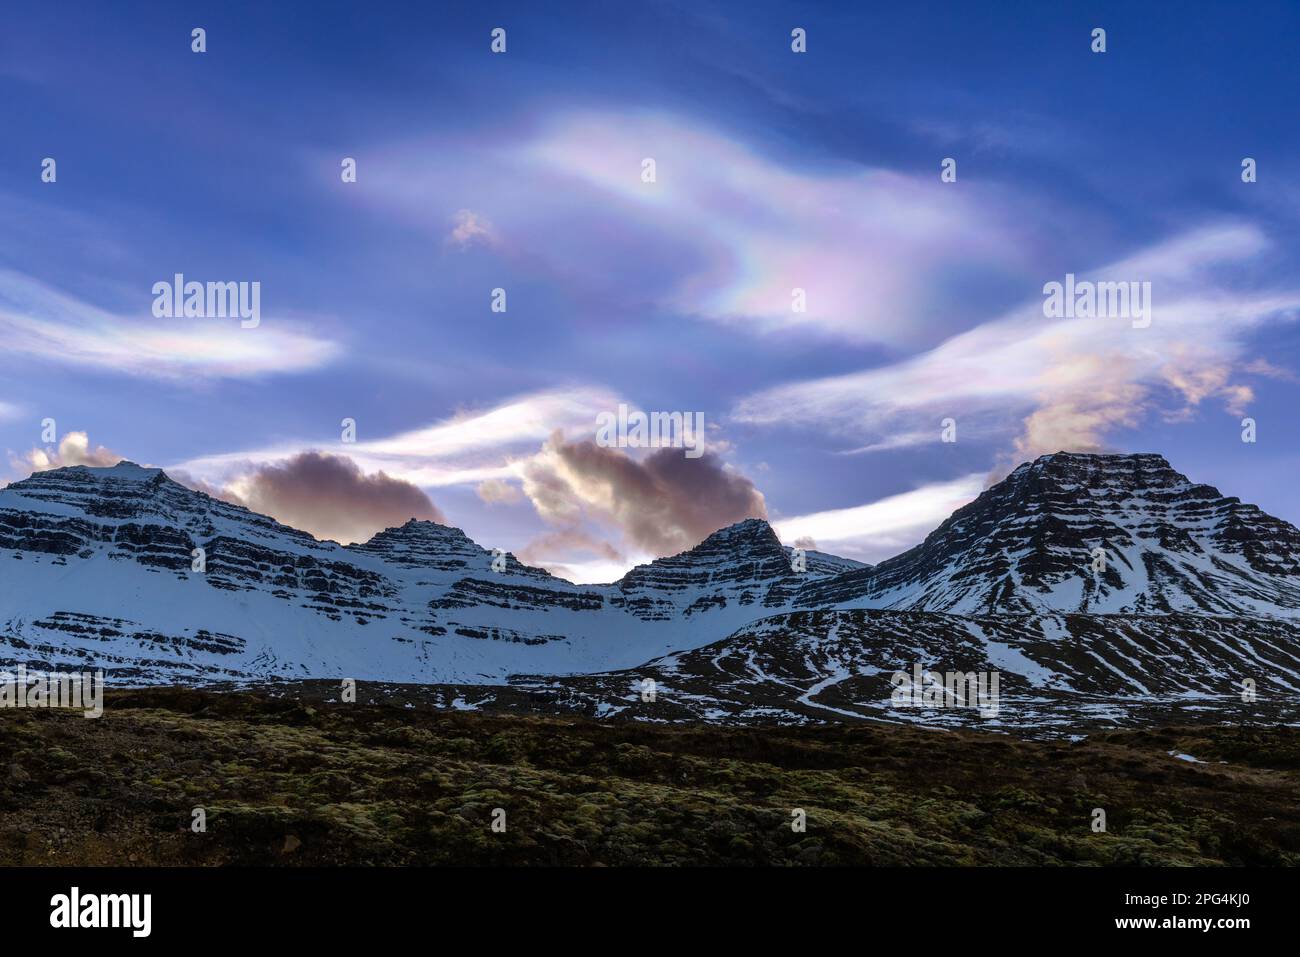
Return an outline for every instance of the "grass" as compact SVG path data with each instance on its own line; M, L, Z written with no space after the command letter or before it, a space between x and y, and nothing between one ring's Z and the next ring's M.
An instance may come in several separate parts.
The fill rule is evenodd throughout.
M717 728L298 701L254 693L153 689L109 692L103 717L92 721L69 711L0 711L0 864L348 865L1291 865L1300 863L1300 732L1290 728L1203 727L1100 733L1076 743L1019 740L1004 736L866 724L804 728ZM195 807L205 809L206 832L192 831ZM1091 828L1095 807L1106 811L1106 832ZM806 812L806 832L791 830L794 809ZM505 809L505 833L491 829L495 808ZM1169 752L1192 754L1205 764L1177 760Z

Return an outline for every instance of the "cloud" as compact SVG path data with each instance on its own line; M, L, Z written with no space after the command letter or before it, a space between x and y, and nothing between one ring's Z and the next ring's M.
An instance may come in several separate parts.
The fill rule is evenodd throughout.
M445 516L419 487L380 472L367 475L350 458L311 451L301 453L281 463L264 465L230 483L217 494L221 497L272 517L286 525L310 532L320 539L331 539L345 544L365 541L384 528L402 525L410 518L446 523Z
M18 405L0 400L0 421L10 421L18 419L23 414L23 409Z
M779 537L800 547L817 547L825 551L871 563L876 563L900 553L923 539L957 509L976 498L984 488L984 474L972 473L951 481L926 485L911 491L891 496L860 506L818 512L774 521L773 526ZM817 546L800 545L800 542L817 541Z
M697 459L687 459L681 449L665 448L654 450L639 460L618 449L602 447L589 440L571 442L556 433L538 455L522 469L523 489L543 519L562 528L574 528L588 519L617 527L629 543L656 556L669 555L690 548L721 527L752 517L766 517L765 499L749 479L727 467L714 452L706 452Z
M619 396L595 387L575 387L514 397L489 408L463 411L429 426L391 436L328 447L304 440L283 446L200 457L168 467L212 487L239 492L238 478L298 454L305 446L347 457L365 472L379 472L422 488L472 486L480 500L490 505L528 501L557 533L532 542L532 559L560 574L585 576L580 580L608 580L624 553L635 559L674 552L692 546L727 523L765 514L763 498L750 481L724 465L717 451L728 447L723 439L710 440L710 451L698 459L685 459L682 449L660 449L642 460L593 444L597 413L618 408ZM603 541L591 522L609 527L631 547L624 549ZM598 562L574 562L573 552L596 554Z
M503 504L515 504L524 500L524 495L518 486L499 479L489 479L480 483L476 488L476 493L482 501L490 505Z
M1014 200L988 184L964 184L960 191L944 187L936 170L923 176L849 165L811 170L778 161L720 133L660 114L579 114L554 123L525 153L550 171L576 179L621 204L621 209L669 235L690 237L698 263L672 290L669 302L684 313L765 330L792 328L811 329L858 341L898 343L914 338L920 326L933 326L934 291L953 270L1016 273L1024 245L1008 211ZM646 185L639 176L644 156L656 161L656 183ZM806 292L806 312L793 309L793 289Z
M475 212L467 209L462 209L456 213L454 226L448 237L448 242L462 249L475 244L494 245L497 241L496 233L491 223Z
M229 476L248 470L250 466L281 460L308 447L348 456L366 471L381 471L424 488L473 484L517 478L515 463L530 458L556 429L569 436L594 434L596 413L617 407L619 399L607 390L591 387L574 387L515 396L488 408L461 411L429 426L375 439L365 438L365 421L358 423L358 442L328 446L316 439L298 439L273 447L209 455L176 463L176 467L216 484L223 484Z
M1271 245L1257 228L1229 224L1188 233L1078 278L1152 282L1153 317L1149 327L1137 328L1127 319L1048 319L1038 297L1004 316L952 337L931 350L892 364L850 374L782 385L743 398L732 412L738 421L775 426L816 425L856 443L869 440L863 452L937 440L942 418L956 418L959 440L973 432L999 440L1018 461L1057 450L1088 451L1104 447L1109 433L1138 425L1146 415L1163 407L1167 415L1187 415L1212 398L1236 415L1251 400L1250 388L1232 377L1251 365L1243 360L1248 336L1265 323L1293 320L1300 312L1300 291L1260 292L1235 288L1231 269L1267 251Z
M320 538L345 543L365 541L384 528L400 525L413 518L446 523L445 516L419 487L381 472L366 475L349 457L306 451L277 462L264 463L251 468L223 483L212 483L181 468L167 468L167 474L178 483L221 500L241 505ZM56 448L34 448L19 458L11 459L11 465L23 475L68 466L108 467L124 460L123 456L102 446L91 447L86 431L66 432Z
M539 537L520 550L518 557L525 563L539 565L555 572L550 564L559 558L567 562L571 561L574 553L587 553L595 555L612 565L626 565L625 556L611 544L577 528L558 529Z
M841 455L861 455L909 448L933 443L939 439L939 432L937 427L925 430L905 431L886 436L877 441L861 447L839 450L835 453Z
M761 333L795 328L864 343L932 341L937 327L952 328L947 304L953 277L1022 278L1036 249L1019 193L976 179L956 187L940 183L938 166L917 175L847 163L810 167L789 156L776 157L739 138L668 113L611 111L556 113L524 127L509 142L466 134L393 143L371 161L366 198L397 218L429 227L431 209L455 209L462 196L489 197L491 219L510 240L502 241L482 211L460 210L452 241L492 238L500 255L563 282L567 289L603 303L656 307ZM656 162L656 182L642 180L642 162L649 157ZM806 291L806 311L795 312L792 291Z
M33 448L19 458L11 461L11 465L25 474L63 467L76 466L107 467L123 461L124 457L102 446L91 448L87 432L73 431L64 434L57 447Z
M153 298L148 288L142 288L139 314L118 315L57 291L33 279L11 271L0 271L0 338L7 353L54 364L146 378L170 380L256 377L261 375L309 371L327 365L339 354L338 344L305 333L284 320L265 318L256 329L241 329L237 320L207 319L156 319L151 312Z
M1244 371L1254 375L1290 382L1300 382L1300 377L1290 370L1278 366L1261 357L1253 360L1243 367Z

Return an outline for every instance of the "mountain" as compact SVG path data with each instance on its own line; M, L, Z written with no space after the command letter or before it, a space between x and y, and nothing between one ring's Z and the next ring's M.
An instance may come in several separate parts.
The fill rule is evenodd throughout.
M870 566L812 550L804 553L806 571L798 574L793 567L793 549L783 546L768 523L760 519L748 519L718 531L688 551L631 569L617 584L620 604L642 619L667 622L690 617L711 609L739 608L770 609L787 607L796 589L807 581Z
M262 515L183 487L158 470L125 463L109 468L72 467L43 472L0 490L0 664L63 669L104 668L112 680L135 683L245 682L345 678L427 687L437 700L457 706L568 710L597 715L762 723L882 718L940 724L986 719L1002 726L1056 729L1192 707L1207 715L1236 701L1247 678L1281 721L1276 702L1300 702L1300 530L1207 485L1194 484L1157 455L1056 454L1025 464L952 515L918 546L875 566L782 545L767 522L753 518L717 531L692 549L636 567L613 584L577 585L475 543L459 529L415 519L354 546L323 542ZM1008 705L1001 717L899 711L890 704L890 675L915 668L999 673ZM640 700L647 677L659 688L650 701Z
M321 541L254 512L187 489L158 470L122 463L110 468L71 467L42 472L0 490L0 660L64 667L103 666L121 680L152 681L334 676L409 681L499 681L517 671L571 672L630 665L674 649L698 646L781 607L806 577L839 571L844 562L811 560L805 577L794 574L785 551L764 521L744 522L718 532L686 553L633 569L619 583L578 586L504 554L502 563L458 529L414 520L353 546ZM197 549L203 550L204 570L192 570Z
M1229 718L1236 722L1300 723L1300 627L1290 621L1176 614L1164 616L1096 615L1020 615L972 617L930 612L854 609L787 612L746 625L722 641L614 672L566 676L519 676L508 686L459 687L441 692L477 709L558 711L608 718L748 724L792 724L871 719L949 727L1011 728L1061 736L1105 725L1192 723ZM946 674L999 674L998 705L993 714L974 707L938 709L898 708L892 700L895 673L911 674L915 667ZM1243 679L1251 679L1257 697L1247 702L1242 696ZM637 692L653 681L653 700Z
M952 515L916 547L877 566L810 583L797 594L796 603L804 607L874 607L970 614L1087 613L1168 614L1174 612L1295 618L1300 612L1300 530L1212 487L1190 482L1158 454L1104 455L1056 453L1025 464ZM1104 551L1104 570L1092 570L1097 548Z

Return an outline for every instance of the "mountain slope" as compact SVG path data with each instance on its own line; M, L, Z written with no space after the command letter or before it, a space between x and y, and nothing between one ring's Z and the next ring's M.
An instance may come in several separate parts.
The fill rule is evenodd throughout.
M160 471L126 463L107 469L76 467L44 472L0 490L0 663L63 669L104 668L111 680L147 683L351 678L454 688L459 707L489 703L674 719L789 722L879 717L943 724L972 720L969 713L900 714L888 708L888 677L911 667L999 673L1010 725L1039 727L1148 712L1158 698L1170 709L1190 695L1234 702L1247 678L1269 702L1300 700L1300 531L1174 471L1161 456L1056 455L1027 463L949 518L919 546L874 567L810 551L801 566L764 521L751 519L720 530L686 552L637 567L613 584L579 586L479 546L458 529L414 520L352 547L324 541L179 485ZM660 684L660 698L643 708L640 683L648 676ZM1096 547L1108 557L1103 571L1091 569Z
M1132 723L1135 716L1160 712L1185 722L1206 713L1233 715L1234 720L1300 722L1300 624L1276 619L1249 620L1178 614L1166 616L1026 615L969 618L941 613L859 609L786 613L751 623L719 642L612 673L560 677L520 676L511 689L458 690L477 707L510 709L550 698L566 710L609 717L791 724L850 719L1063 732L1088 725ZM913 708L892 701L895 673L911 676L918 667L924 672L998 675L997 707L989 714L973 706ZM654 701L644 700L645 681L653 681ZM1242 699L1247 678L1255 698Z
M414 520L355 546L320 541L271 519L180 486L161 471L124 463L110 468L71 467L40 473L0 490L0 659L70 667L105 666L118 678L145 681L332 676L414 681L499 681L515 671L572 672L630 665L674 649L698 646L783 606L801 580L766 522L745 522L720 531L689 552L637 568L613 585L578 586L505 555L503 564L457 529ZM810 564L809 576L843 569L830 557ZM201 549L204 570L191 568Z
M1212 487L1190 482L1159 455L1093 455L1056 453L1025 464L952 515L916 547L877 566L813 582L799 591L795 603L802 607L873 607L971 614L1088 613L1255 615L1294 618L1300 609L1300 530ZM1095 549L1104 550L1104 568L1094 572Z

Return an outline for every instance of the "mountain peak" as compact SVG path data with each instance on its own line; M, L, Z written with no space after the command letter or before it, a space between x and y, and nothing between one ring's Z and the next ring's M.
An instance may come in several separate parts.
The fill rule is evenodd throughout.
M426 520L411 518L401 525L383 529L372 536L368 541L347 546L348 551L374 555L404 567L463 568L472 563L477 564L485 553L484 549L471 540L461 529Z
M375 537L386 535L413 537L468 538L462 529L426 519L420 519L412 517L400 526L390 527L376 533Z
M110 466L92 466L83 464L53 468L34 473L29 478L40 476L56 476L62 474L72 474L85 475L98 479L109 479L117 481L154 481L161 477L168 478L162 468L142 466L129 460L124 459Z
M750 518L720 529L689 550L630 569L617 585L628 600L628 607L643 618L664 620L710 608L724 608L733 602L742 607L763 600L772 586L790 578L793 574L788 556L770 525L763 519Z
M1104 454L1058 452L1027 462L957 511L916 547L863 573L852 573L837 584L816 582L800 596L801 602L868 601L872 606L970 614L1020 614L1052 612L1165 614L1176 611L1210 614L1291 614L1300 603L1300 530L1207 485L1193 483L1156 453Z
M1058 452L1041 455L1035 459L1021 464L1011 474L1027 472L1054 473L1085 471L1147 472L1175 472L1164 455L1149 452L1129 453Z
M752 541L766 545L769 540L776 541L775 533L768 522L761 518L748 518L719 529L708 536L697 548L711 543Z

